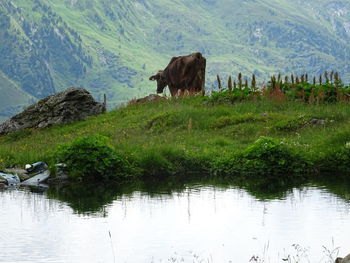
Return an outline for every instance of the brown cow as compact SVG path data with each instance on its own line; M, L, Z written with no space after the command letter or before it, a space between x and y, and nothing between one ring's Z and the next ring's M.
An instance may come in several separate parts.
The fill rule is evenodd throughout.
M165 87L168 86L172 96L177 96L179 89L182 94L187 90L190 94L197 93L204 91L205 79L206 59L198 52L185 56L173 57L166 68L163 70L159 70L157 74L150 77L150 80L157 80L157 93L162 93Z

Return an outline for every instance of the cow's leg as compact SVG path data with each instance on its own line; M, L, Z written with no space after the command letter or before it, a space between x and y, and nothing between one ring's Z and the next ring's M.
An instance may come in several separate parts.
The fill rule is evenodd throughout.
M187 89L185 90L187 95L190 96L192 95L192 88Z
M184 97L186 90L187 89L181 89L180 92L180 97Z
M190 93L191 95L195 95L197 93L196 88L197 87L194 87L190 89Z
M178 93L178 89L174 88L170 88L169 86L169 90L170 92L172 97L176 97L177 93Z

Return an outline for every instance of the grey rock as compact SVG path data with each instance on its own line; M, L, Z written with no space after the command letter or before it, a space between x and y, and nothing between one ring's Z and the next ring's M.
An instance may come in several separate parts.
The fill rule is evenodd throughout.
M22 185L38 185L46 181L50 176L50 172L48 171L44 171L40 173L23 182L22 181Z
M12 186L18 185L20 182L20 178L15 174L8 174L1 172L0 171L0 176L6 180L7 185Z
M7 180L1 176L0 177L0 184L7 184Z
M5 173L16 174L18 175L21 181L23 181L29 179L30 177L26 170L24 169L13 168L9 168L4 170Z
M15 168L8 168L3 171L9 173L22 174L27 174L27 171L25 169Z
M166 100L166 98L162 96L160 96L156 94L151 94L147 96L142 98L135 99L130 101L129 104L142 103L156 101L162 100Z
M20 130L28 128L41 129L58 124L64 124L82 120L87 116L96 115L105 112L106 109L105 104L101 103L95 101L89 92L81 88L70 88L56 94L49 96L30 106L22 112L1 124L0 125L0 135L11 133Z
M326 124L326 120L314 118L312 119L311 119L309 123L313 125L324 125Z
M340 258L340 257L336 259L335 263L350 263L350 254L348 255L344 258Z
M48 166L46 163L40 161L32 164L28 164L29 167L25 170L29 173L39 173L44 171L47 170Z

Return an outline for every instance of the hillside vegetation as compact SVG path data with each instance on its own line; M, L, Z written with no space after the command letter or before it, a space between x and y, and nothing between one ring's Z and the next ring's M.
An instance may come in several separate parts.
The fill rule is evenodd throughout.
M127 0L120 1L112 0L67 0L63 1L43 0L3 0L0 4L0 76L10 81L0 81L0 90L13 90L18 88L30 98L40 98L70 86L79 86L89 89L98 100L106 92L111 107L131 98L154 92L154 83L148 82L148 77L157 70L165 67L172 56L201 51L208 60L207 89L212 87L217 73L223 76L243 72L247 75L254 72L260 82L273 72L290 73L308 72L310 75L332 69L341 73L345 81L349 81L350 33L350 3L345 0L331 1L311 0L306 3L298 0L286 1L268 0L181 0L176 2L168 0L139 0L135 1ZM17 101L8 100L10 105L0 105L0 111L13 114L13 106L29 103L26 97Z
M248 96L232 100L232 94L237 90L224 90L209 97L192 97L129 105L102 115L90 118L85 121L63 126L57 126L44 130L26 130L0 137L0 168L18 166L41 160L53 165L62 160L80 168L73 173L79 177L84 175L80 173L85 169L95 176L107 167L121 167L116 170L109 169L128 177L138 176L167 177L171 175L192 172L220 176L253 178L257 177L264 182L281 178L283 184L291 178L303 179L305 175L327 173L348 175L350 171L348 165L350 158L350 109L347 102L313 101L302 102L299 97L282 98L272 90L268 93L274 96L258 95L252 93ZM117 166L112 166L115 159Z
M9 116L13 115L24 107L28 105L29 103L34 102L34 98L26 93L22 90L18 88L18 86L6 77L0 72L0 83L5 84L0 86L0 95L1 93L0 100L0 122L5 119Z

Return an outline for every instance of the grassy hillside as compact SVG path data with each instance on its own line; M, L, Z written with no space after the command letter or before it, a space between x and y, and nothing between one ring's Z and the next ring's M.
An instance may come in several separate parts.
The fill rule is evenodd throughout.
M4 120L15 113L20 109L29 103L34 101L34 98L18 88L17 84L10 80L0 72L0 83L4 84L0 86L0 122Z
M80 86L88 89L99 100L105 92L112 107L129 99L147 94L155 91L155 84L148 81L148 77L157 70L165 67L172 56L200 51L207 57L207 88L212 88L216 73L225 76L242 72L247 75L254 72L260 81L276 71L283 73L318 73L331 69L339 71L346 81L350 81L348 60L350 56L350 7L348 1L342 0L330 2L321 0L313 0L306 3L296 0L289 1L285 0L274 1L262 0L249 1L245 0L182 0L178 1L162 0L149 1L145 0L131 1L101 0L60 1L45 0L5 0L0 3L0 70L3 76L17 84L20 89L34 97L39 98L69 86ZM2 88L13 89L12 85L0 82Z
M282 150L286 147L300 158L311 174L330 171L334 174L338 171L349 174L346 163L349 157L350 127L350 110L347 103L312 105L299 102L278 102L267 98L256 101L237 102L233 104L215 102L207 97L196 97L132 105L70 125L53 127L46 130L27 130L0 137L0 167L19 166L40 160L53 164L57 161L52 157L59 145L71 142L78 138L99 134L108 137L111 143L120 154L129 156L144 172L164 176L170 173L182 173L186 171L204 171L218 173L237 173L245 170L229 171L236 162L232 162L232 156L243 154L244 156L254 149L253 154L258 154L266 146L255 143L259 138L270 137L279 141L277 149L273 144L271 153L264 153L257 159L264 161L264 157L275 164L268 169L276 169L280 166L284 167L285 163L293 160L283 157L287 153ZM304 164L293 168L304 169Z

